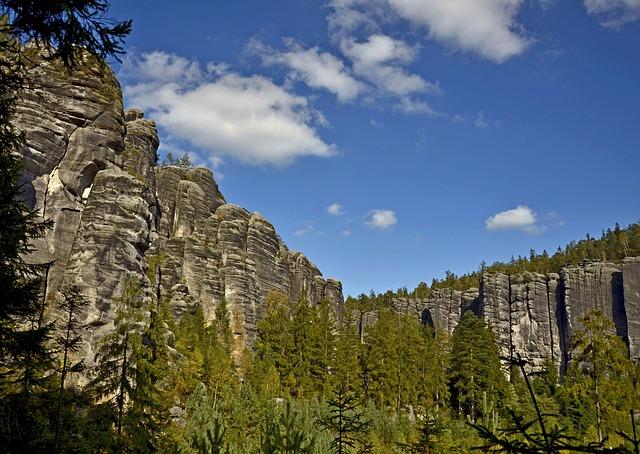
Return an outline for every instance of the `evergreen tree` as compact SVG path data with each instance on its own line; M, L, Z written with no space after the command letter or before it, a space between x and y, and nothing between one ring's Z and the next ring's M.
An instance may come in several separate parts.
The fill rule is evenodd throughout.
M361 358L361 346L359 330L359 318L356 317L357 311L354 301L348 301L344 306L341 323L336 338L335 357L333 367L334 380L338 384L343 384L347 386L348 390L360 395L362 394L362 378L360 362Z
M61 419L66 380L69 374L78 373L84 371L84 358L74 362L73 363L72 356L81 350L82 338L82 330L85 326L80 322L79 317L87 308L89 304L78 286L72 286L62 293L62 299L59 304L58 308L64 316L64 324L61 335L55 340L62 355L62 363L59 371L60 375L60 381L55 418L55 432L53 446L53 451L58 450L61 430Z
M473 423L479 418L491 418L497 415L505 398L507 385L505 377L501 367L498 346L493 333L484 321L470 312L466 312L454 330L451 341L451 360L449 372L450 389L452 398L452 406L459 416L467 416Z
M258 335L254 347L257 356L267 367L271 364L278 373L282 384L291 381L290 377L292 373L292 365L290 357L294 348L294 340L290 310L287 297L277 292L272 292L267 297L265 301L265 314L258 324Z
M315 311L311 306L303 290L296 304L293 305L291 320L291 331L293 338L293 348L287 353L288 361L291 365L290 373L285 378L285 383L289 388L292 395L297 397L310 396L314 394L314 382L311 371L311 367L319 352L314 351L313 325L315 320Z
M191 159L187 153L184 153L182 157L177 160L175 164L180 167L187 168L191 168L193 165Z
M276 421L268 421L265 428L261 444L261 452L264 454L296 454L313 453L316 442L315 436L309 434L303 427L303 423L301 415L297 411L292 408L291 401L287 401L284 412L281 413L280 418Z
M365 439L371 423L364 417L364 413L359 409L360 403L355 394L351 391L346 383L340 383L334 392L332 397L326 402L329 406L329 414L322 422L324 427L332 432L334 435L331 445L332 452L339 454L343 454L353 452L358 446L362 446L364 451L368 448L368 444Z
M616 429L629 429L628 410L637 407L638 399L635 383L636 379L636 372L634 364L628 357L628 351L625 344L616 334L614 324L599 311L595 310L586 314L580 321L582 328L575 333L571 342L572 352L570 365L559 396L563 413L568 416L579 432L584 433L590 429L594 430L597 442L602 442L607 435L613 435Z
M163 168L165 166L172 166L176 165L176 160L171 152L168 152L166 156L165 160L163 160L162 164Z
M52 222L39 220L39 213L31 210L23 203L20 179L22 172L21 155L23 139L12 124L15 104L28 79L29 56L22 44L32 41L49 51L50 58L60 57L65 67L72 70L77 64L83 51L98 57L116 56L122 52L122 40L130 32L130 21L117 22L105 17L109 2L97 0L79 0L70 4L66 2L37 2L21 0L4 0L0 5L0 216L0 321L0 418L3 422L0 431L0 449L23 451L41 439L42 421L36 421L38 414L48 409L33 407L38 405L39 393L49 390L53 362L46 345L49 340L50 326L44 321L45 303L42 293L42 277L48 265L31 265L24 260L32 251L32 240L43 236Z
M139 382L138 364L140 360L142 339L145 329L145 316L143 306L143 297L140 286L135 278L131 277L125 283L124 289L121 297L114 301L116 308L114 323L114 331L103 338L96 354L96 375L90 385L97 398L107 398L108 406L113 409L113 416L117 438L117 443L125 443L124 437L126 429L126 425L135 427L138 421L128 420L126 412L129 403L135 399L136 387Z
M319 397L323 397L332 389L334 377L332 373L335 361L336 349L336 314L334 309L329 301L323 299L320 304L313 308L314 316L311 324L309 328L310 334L309 344L306 348L309 352L309 370L314 390Z
M233 337L231 330L230 319L230 315L228 310L226 301L223 296L220 302L216 307L215 311L217 332L218 337L226 353L229 354L233 351L234 344Z

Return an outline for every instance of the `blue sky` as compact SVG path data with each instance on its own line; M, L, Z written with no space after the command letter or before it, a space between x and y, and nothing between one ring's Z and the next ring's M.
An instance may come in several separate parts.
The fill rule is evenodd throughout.
M617 222L624 225L640 220L640 87L640 0L307 0L207 2L129 1L112 0L111 15L133 19L133 31L127 42L128 53L122 65L116 64L128 107L141 107L157 122L163 143L160 154L189 152L198 163L212 167L227 201L261 213L272 222L290 248L303 251L326 275L342 279L346 294L410 287L443 275L446 270L461 273L476 269L482 260L491 262L529 253L530 249L551 251L588 233L594 235Z

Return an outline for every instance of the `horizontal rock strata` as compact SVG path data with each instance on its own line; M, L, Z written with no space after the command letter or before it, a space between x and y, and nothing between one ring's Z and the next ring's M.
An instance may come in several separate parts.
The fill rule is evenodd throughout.
M304 292L314 304L326 298L339 307L343 300L341 282L324 277L303 254L289 250L270 223L259 214L226 202L210 170L201 168L157 167L158 134L154 122L144 118L142 111L134 109L123 111L120 87L112 70L87 57L74 73L68 75L56 62L37 57L32 71L32 87L21 96L15 124L25 135L23 184L25 202L45 219L54 220L54 226L45 238L35 244L36 251L27 259L35 263L50 263L45 290L47 301L53 302L57 294L71 284L79 285L91 303L84 317L89 326L85 334L85 353L90 362L97 341L113 328L114 311L113 300L122 294L125 281L132 276L141 284L147 298L168 298L176 315L200 305L209 321L215 317L215 309L224 297L227 301L238 349L253 343L264 300L269 292L277 291L296 299Z

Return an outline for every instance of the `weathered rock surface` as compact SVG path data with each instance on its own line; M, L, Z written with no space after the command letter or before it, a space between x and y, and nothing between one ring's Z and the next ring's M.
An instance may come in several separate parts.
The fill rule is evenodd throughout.
M622 265L623 289L623 294L625 309L627 320L627 329L630 354L633 359L640 359L640 258L629 258L625 259Z
M88 58L72 76L61 70L57 64L40 59L32 71L33 87L23 94L17 113L16 124L25 133L24 164L25 200L30 207L38 209L43 218L54 220L54 228L39 242L29 260L38 263L51 263L47 277L46 297L50 302L67 285L78 284L92 304L84 317L90 326L85 337L88 360L97 340L112 329L114 315L113 300L121 295L126 279L132 275L138 280L149 298L169 298L177 315L200 304L209 319L213 319L217 303L226 298L239 349L253 341L265 298L270 291L279 291L295 299L304 291L313 303L327 298L337 306L343 303L340 281L323 278L319 270L301 253L289 251L271 224L260 215L226 203L210 171L202 168L156 167L158 136L155 125L136 108L123 112L120 87L112 71ZM147 275L150 262L153 266L155 287Z
M233 204L226 204L209 170L166 167L157 170L158 196L160 211L159 243L150 253L164 252L164 257L160 263L161 284L160 293L170 295L174 287L181 283L186 286L181 292L202 303L206 315L213 319L216 305L224 298L230 311L232 326L238 345L251 344L255 338L257 322L262 314L262 303L270 292L276 291L295 299L304 291L313 303L326 298L338 305L342 303L342 290L340 282L332 279L325 280L319 270L302 253L289 251L276 232L273 226L258 213L252 213ZM186 299L182 298L175 301L177 312L187 309Z
M451 334L464 312L470 310L485 319L495 332L502 356L505 362L519 354L534 367L541 366L548 358L563 371L570 359L569 338L580 326L579 319L591 309L598 309L613 320L618 335L629 345L631 358L640 358L640 258L626 258L621 266L605 262L593 262L563 268L560 274L525 273L513 275L498 273L485 273L480 277L480 290L473 288L464 292L450 289L433 290L430 297L425 299L401 298L394 300L394 309L399 313L415 316L438 329Z

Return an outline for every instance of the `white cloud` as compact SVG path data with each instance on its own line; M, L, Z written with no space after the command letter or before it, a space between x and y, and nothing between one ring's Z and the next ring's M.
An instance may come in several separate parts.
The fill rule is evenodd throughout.
M336 153L335 146L326 143L319 137L315 124L322 124L326 121L322 115L311 107L307 99L297 95L267 78L258 75L244 76L228 71L228 67L214 64L203 70L200 64L176 55L159 52L130 56L124 64L121 75L124 81L124 92L129 104L141 108L173 137L189 142L191 146L205 150L216 156L226 155L248 163L286 165L303 156L329 157Z
M640 0L584 0L584 5L588 13L594 17L600 24L606 27L618 28L628 23L640 20Z
M310 87L325 89L335 94L340 102L344 102L352 100L358 96L364 88L363 84L353 78L343 62L332 54L325 52L320 52L317 47L306 49L302 48L299 44L291 40L287 40L288 50L283 52L268 47L254 40L249 43L249 49L259 55L262 59L264 64L271 65L283 65L290 69L289 77L295 80L301 80Z
M330 33L337 40L350 36L358 29L364 29L370 32L375 31L379 29L378 22L382 19L386 17L389 7L386 0L330 0L329 5L332 10L327 19Z
M341 204L337 203L333 203L327 207L326 211L330 214L336 216L342 215L344 212L344 206Z
M315 222L311 221L305 221L300 223L302 226L295 230L293 234L295 236L301 236L313 233L315 234L316 232L315 225L314 227Z
M518 207L498 213L488 218L485 222L487 230L523 230L529 233L541 233L539 230L545 228L537 225L537 215L532 209L524 205L519 205Z
M397 224L398 221L396 213L394 211L385 209L375 209L370 212L368 218L365 222L366 225L372 229L385 230Z
M531 42L515 19L525 0L334 0L330 4L333 10L328 19L331 33L337 37L351 36L357 29L378 30L381 23L393 21L395 15L427 30L429 38L442 42L456 49L473 52L484 58L501 63L523 52Z
M352 38L342 40L340 45L342 53L352 60L354 72L359 76L368 80L378 88L392 95L403 97L420 92L439 92L438 84L425 81L420 75L409 73L403 66L409 64L415 60L419 47L409 45L403 41L394 39L385 35L377 34L368 37L365 42L358 42Z
M394 106L394 110L409 114L424 114L433 117L445 117L450 116L434 109L425 101L414 99L409 97L403 96L398 103Z
M121 67L120 76L126 79L131 78L141 81L145 81L158 83L165 82L181 82L187 84L200 81L204 78L204 73L199 63L177 55L168 53L161 51L153 51L140 55L133 53L129 53L125 58ZM210 68L213 70L216 64L212 62Z
M474 123L476 128L483 129L488 127L488 122L483 112L479 111L477 115Z
M352 235L352 231L348 229L344 230L339 234L342 236L350 236Z
M441 41L463 50L472 51L488 59L498 62L503 62L514 56L521 54L528 45L528 39L523 35L516 21L516 16L523 3L523 0L396 0L389 0L390 5L396 10L399 15L413 23L427 27L430 38Z

